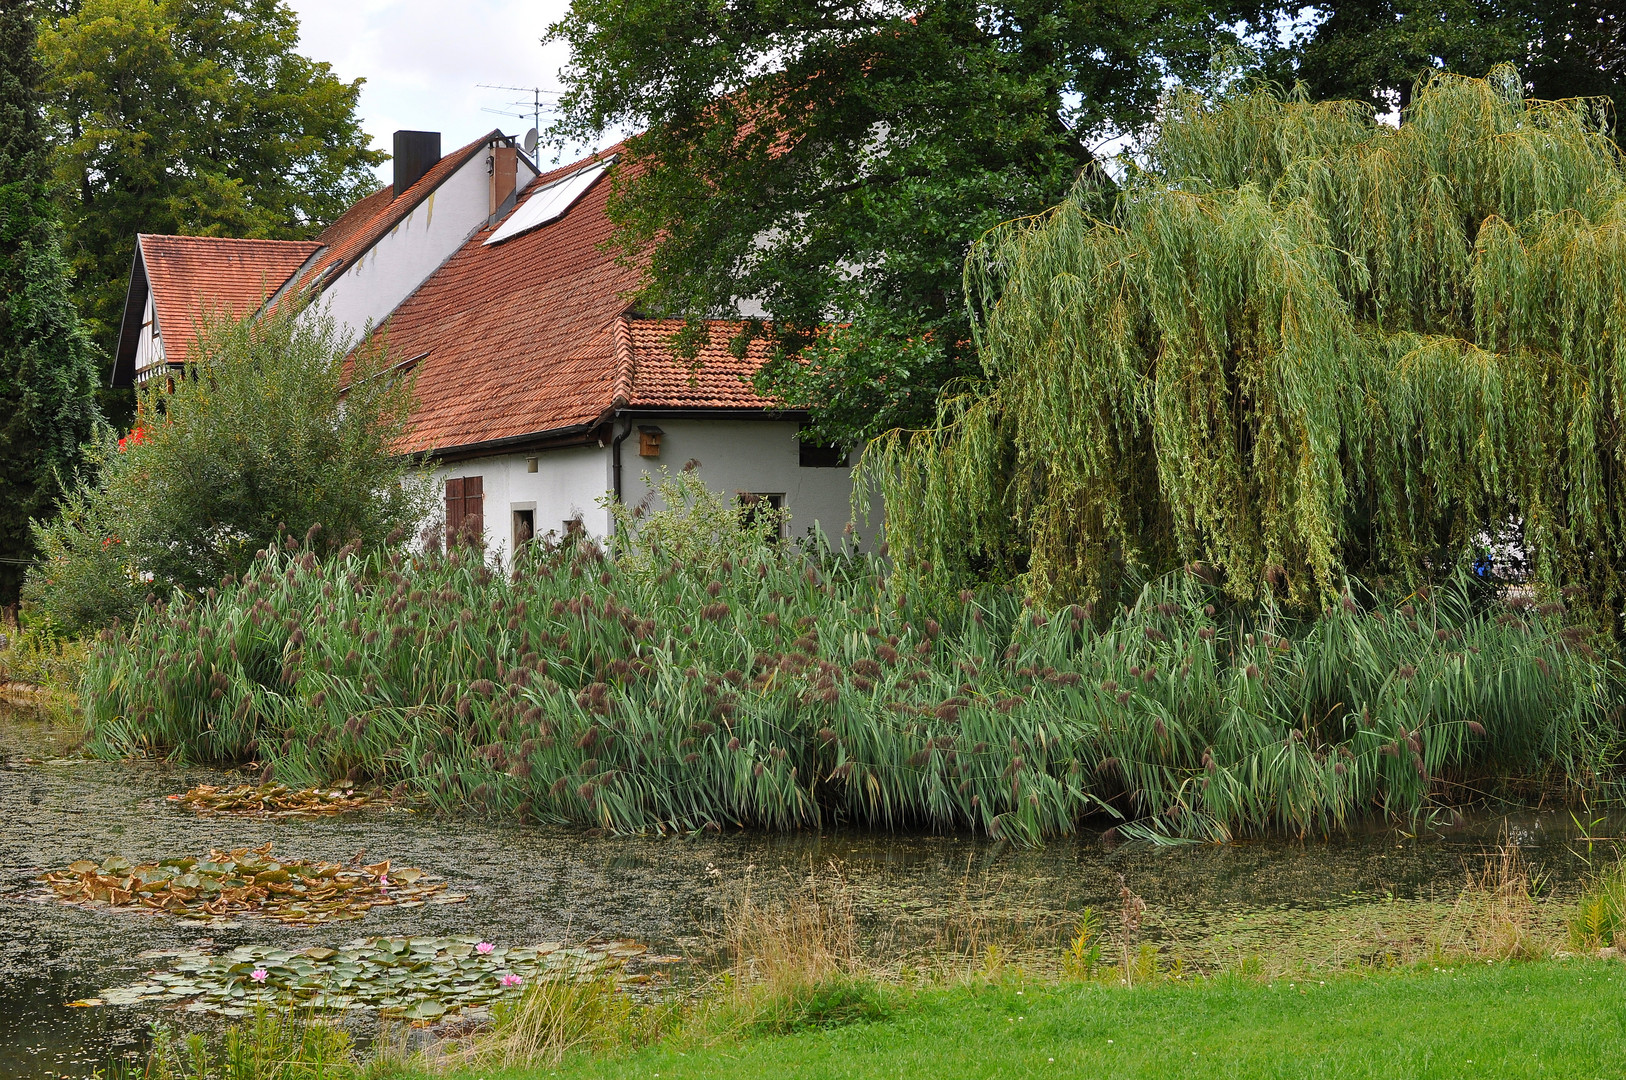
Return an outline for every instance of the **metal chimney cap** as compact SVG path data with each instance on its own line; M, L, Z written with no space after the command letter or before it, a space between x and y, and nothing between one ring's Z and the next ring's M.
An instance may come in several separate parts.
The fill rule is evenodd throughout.
M399 130L394 133L394 164L393 197L399 197L412 187L431 168L441 160L441 132Z

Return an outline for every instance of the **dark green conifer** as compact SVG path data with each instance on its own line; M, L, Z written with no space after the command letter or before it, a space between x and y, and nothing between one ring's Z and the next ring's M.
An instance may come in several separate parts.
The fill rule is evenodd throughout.
M48 190L45 133L36 95L39 72L35 51L35 20L29 0L0 0L0 604L15 604L26 563L35 554L28 519L49 517L64 480L80 461L80 449L97 427L95 350L79 321Z

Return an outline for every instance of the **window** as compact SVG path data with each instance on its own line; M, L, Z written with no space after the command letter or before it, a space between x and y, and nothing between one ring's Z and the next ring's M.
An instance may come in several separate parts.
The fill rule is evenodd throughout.
M447 479L445 489L447 539L448 547L459 542L472 542L478 538L483 540L483 481L481 476Z
M516 553L535 536L535 514L534 509L515 509L513 513L513 549Z
M736 501L743 508L742 523L748 528L759 528L768 539L776 541L782 538L784 517L784 493L760 493L738 492Z
M838 468L847 466L848 452L841 446L832 444L828 445L812 444L799 440L799 466L805 468Z

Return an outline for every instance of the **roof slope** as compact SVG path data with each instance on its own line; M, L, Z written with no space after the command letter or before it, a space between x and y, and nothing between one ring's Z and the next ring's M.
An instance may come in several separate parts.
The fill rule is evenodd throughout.
M388 318L381 328L392 356L402 362L422 356L415 368L418 405L409 442L413 450L445 450L588 428L606 420L617 407L764 409L771 404L752 393L747 379L766 355L762 344L743 362L727 352L725 326L694 366L673 357L666 341L682 322L629 318L629 298L643 272L603 248L613 229L605 210L610 185L601 177L559 220L491 246L484 245L495 227L480 230ZM543 174L528 186L518 204L591 159Z
M167 362L184 362L191 358L199 326L205 319L224 316L238 317L256 310L271 295L321 246L316 242L263 240L142 234L138 238L139 252L153 296L157 320Z
M692 361L675 355L670 341L684 326L683 320L623 318L629 350L622 363L631 365L625 380L627 391L624 405L634 408L711 409L746 408L772 408L773 402L756 394L750 380L770 354L771 344L759 336L750 342L743 357L733 355L729 342L742 326L739 322L715 321L708 322L709 342Z

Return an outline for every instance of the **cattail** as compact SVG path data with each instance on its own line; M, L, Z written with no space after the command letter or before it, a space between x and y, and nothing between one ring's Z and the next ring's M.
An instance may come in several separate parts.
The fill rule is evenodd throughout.
M1396 673L1399 678L1403 680L1409 680L1416 676L1416 670L1414 666L1407 664L1398 668Z
M1485 736L1486 730L1479 721L1468 721L1467 726L1470 732L1477 736Z
M742 745L738 737L734 737L729 740L726 748L730 751L738 751Z
M765 771L765 766L760 760L754 763L752 771L754 777L761 777Z
M1116 699L1118 704L1121 705L1127 704L1132 695L1130 691L1125 690L1118 693Z
M1246 666L1245 671L1247 678L1252 679L1257 679L1260 675L1260 670L1256 664L1251 663Z
M1102 690L1110 694L1117 691L1119 685L1115 680L1109 679L1102 682Z

